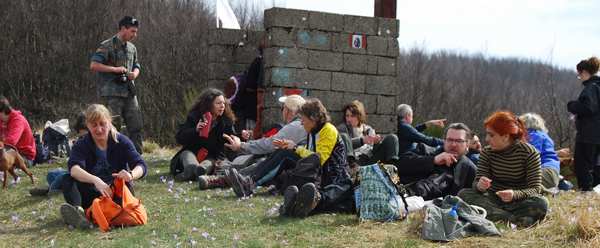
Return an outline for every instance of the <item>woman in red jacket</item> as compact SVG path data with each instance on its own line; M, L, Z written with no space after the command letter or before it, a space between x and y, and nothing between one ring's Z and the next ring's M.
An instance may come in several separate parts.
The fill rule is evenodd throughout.
M25 160L29 168L32 166L36 155L36 150L35 143L30 126L28 122L21 112L13 109L6 98L4 96L0 96L0 138L3 142L16 148L18 152Z

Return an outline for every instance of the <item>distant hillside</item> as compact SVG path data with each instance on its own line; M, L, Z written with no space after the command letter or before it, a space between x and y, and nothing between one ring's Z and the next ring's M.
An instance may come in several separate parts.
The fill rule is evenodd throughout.
M193 94L185 94L191 91L199 92L198 85L206 81L208 49L206 41L212 13L206 1L154 0L127 1L113 0L104 1L86 0L44 1L25 0L21 1L5 1L0 9L1 27L0 48L0 94L6 95L17 109L21 109L34 124L41 125L44 121L68 117L72 118L89 103L101 101L96 94L96 85L93 75L89 70L89 58L101 41L111 37L116 32L117 20L127 14L137 16L141 22L139 37L135 42L143 69L139 81L138 91L145 123L145 135L164 144L172 143L175 129L186 113L186 99L193 99ZM571 141L572 131L565 105L568 100L576 97L579 87L573 72L557 69L540 62L515 59L500 59L463 55L444 51L428 54L419 48L401 52L398 66L400 87L399 102L409 103L414 107L416 120L446 117L450 122L461 121L480 131L483 119L493 110L504 108L521 113L528 111L539 112L548 122L549 128L558 145L565 146ZM233 6L238 15L248 17L240 22L245 27L260 28L261 9L254 5Z

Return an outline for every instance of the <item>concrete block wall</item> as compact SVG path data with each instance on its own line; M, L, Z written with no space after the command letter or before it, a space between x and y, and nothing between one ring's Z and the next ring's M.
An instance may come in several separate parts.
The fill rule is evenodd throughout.
M301 10L278 8L265 10L264 19L267 40L264 57L265 65L265 83L266 87L265 108L263 114L264 124L280 120L280 111L274 96L284 88L297 88L304 89L310 97L319 98L330 112L333 121L336 125L342 121L343 117L341 110L344 104L356 99L361 101L365 104L370 124L380 133L394 132L396 127L395 110L398 87L396 78L397 72L397 61L399 53L398 38L398 20L394 19L353 16ZM366 45L360 48L352 48L351 39L354 34L364 36ZM219 42L235 41L229 37ZM228 51L215 50L214 53L232 52Z
M208 39L209 48L208 80L207 86L223 89L224 83L229 77L243 72L248 68L250 64L258 54L257 48L262 38L266 33L263 31L251 31L245 30L223 29L213 28L209 30Z

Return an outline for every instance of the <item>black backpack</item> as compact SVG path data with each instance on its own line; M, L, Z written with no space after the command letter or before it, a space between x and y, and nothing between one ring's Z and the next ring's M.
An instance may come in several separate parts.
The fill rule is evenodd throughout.
M68 137L53 129L49 127L43 131L42 139L43 143L47 148L50 151L51 155L61 157L66 157L70 156L70 147Z
M34 165L44 163L50 160L50 153L47 147L42 143L40 135L36 133L35 135L34 133L34 137L36 148L36 155L34 161Z

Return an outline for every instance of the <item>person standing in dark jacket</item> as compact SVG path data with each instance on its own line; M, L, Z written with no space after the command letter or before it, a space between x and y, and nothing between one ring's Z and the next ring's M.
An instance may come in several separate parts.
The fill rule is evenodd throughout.
M221 163L225 158L224 150L226 141L223 134L234 135L233 125L235 117L228 103L224 97L223 92L213 88L208 88L201 93L197 101L193 106L187 117L186 121L180 126L176 136L176 142L184 147L172 158L170 170L178 181L194 180L199 176L209 174L214 174L215 169L215 165ZM209 129L207 138L201 135L206 127Z
M579 79L581 80L584 87L577 100L570 101L567 106L568 111L575 116L575 120L577 133L576 138L575 153L574 157L575 161L575 168L579 189L583 191L590 191L596 185L600 183L600 167L596 166L597 162L597 158L600 153L600 132L598 128L600 125L600 78L596 75L600 66L600 62L597 57L592 57L588 59L580 61L576 67Z
M422 143L432 147L443 146L443 140L433 137L428 136L422 133L423 131L432 126L438 126L442 128L444 127L446 119L430 120L415 127L412 126L413 118L413 111L411 106L407 104L402 104L397 107L398 123L397 134L399 146L399 154L415 150L417 143Z

